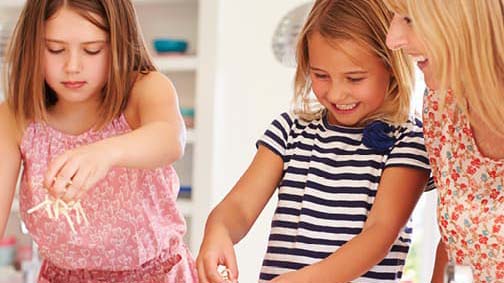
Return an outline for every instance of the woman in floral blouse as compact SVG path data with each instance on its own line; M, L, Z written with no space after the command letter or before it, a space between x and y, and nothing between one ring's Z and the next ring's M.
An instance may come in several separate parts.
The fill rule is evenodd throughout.
M504 1L490 0L464 0L450 1L428 0L384 0L396 14L390 28L387 42L390 49L400 49L414 57L423 73L428 89L424 98L424 137L436 183L439 190L438 221L442 236L438 248L432 282L443 282L443 272L448 261L461 265L469 265L472 269L474 282L504 282L504 124Z

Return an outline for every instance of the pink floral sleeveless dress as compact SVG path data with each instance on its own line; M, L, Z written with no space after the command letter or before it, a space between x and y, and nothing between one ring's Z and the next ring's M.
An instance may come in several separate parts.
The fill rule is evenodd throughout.
M197 282L194 262L182 239L186 231L186 225L183 217L176 207L176 198L179 188L178 178L173 168L169 166L153 169L114 168L81 199L81 204L90 224L74 224L77 233L73 233L68 223L61 214L57 220L50 219L44 209L28 214L29 209L44 201L47 193L43 186L43 177L51 160L67 150L132 131L125 118L123 114L99 131L89 131L79 135L67 135L43 123L31 123L27 128L22 139L21 150L24 166L20 194L21 216L35 242L44 261L39 276L39 282L70 282L74 283L115 282L144 282L160 283Z
M456 104L452 93L447 93L443 108L439 95L432 91L425 94L423 113L425 142L430 158L430 162L439 194L438 203L438 222L442 239L447 246L449 258L457 264L472 266L474 282L504 282L504 160L493 160L482 155L477 147L467 118Z

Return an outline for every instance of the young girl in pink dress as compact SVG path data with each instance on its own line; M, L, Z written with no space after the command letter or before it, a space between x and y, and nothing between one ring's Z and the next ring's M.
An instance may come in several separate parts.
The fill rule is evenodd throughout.
M48 1L27 1L13 35L8 57L8 84L6 102L0 105L0 157L0 235L4 232L21 164L23 168L20 195L21 216L38 247L43 260L38 282L196 282L193 260L182 240L186 227L183 217L176 207L176 198L179 187L178 178L171 164L182 156L185 142L185 133L175 90L168 79L156 71L147 52L137 25L133 6L129 0L114 1L100 0L52 0Z

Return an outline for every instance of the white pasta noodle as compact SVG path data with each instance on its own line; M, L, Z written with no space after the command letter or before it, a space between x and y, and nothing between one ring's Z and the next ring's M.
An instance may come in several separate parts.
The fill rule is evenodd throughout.
M76 234L76 230L73 222L70 216L70 212L74 211L76 215L77 224L80 225L83 220L86 225L89 225L89 222L85 213L80 203L80 200L76 202L72 201L67 203L60 199L54 199L48 196L46 196L44 201L33 207L28 210L26 213L31 214L41 209L45 209L47 214L50 219L54 220L58 220L60 215L63 215L67 221L73 233Z

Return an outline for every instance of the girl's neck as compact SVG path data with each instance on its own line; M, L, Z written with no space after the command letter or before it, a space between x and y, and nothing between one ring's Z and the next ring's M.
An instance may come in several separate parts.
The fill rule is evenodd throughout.
M60 100L52 107L48 111L48 125L68 134L77 135L85 132L95 126L98 120L98 116L99 102L68 103Z

